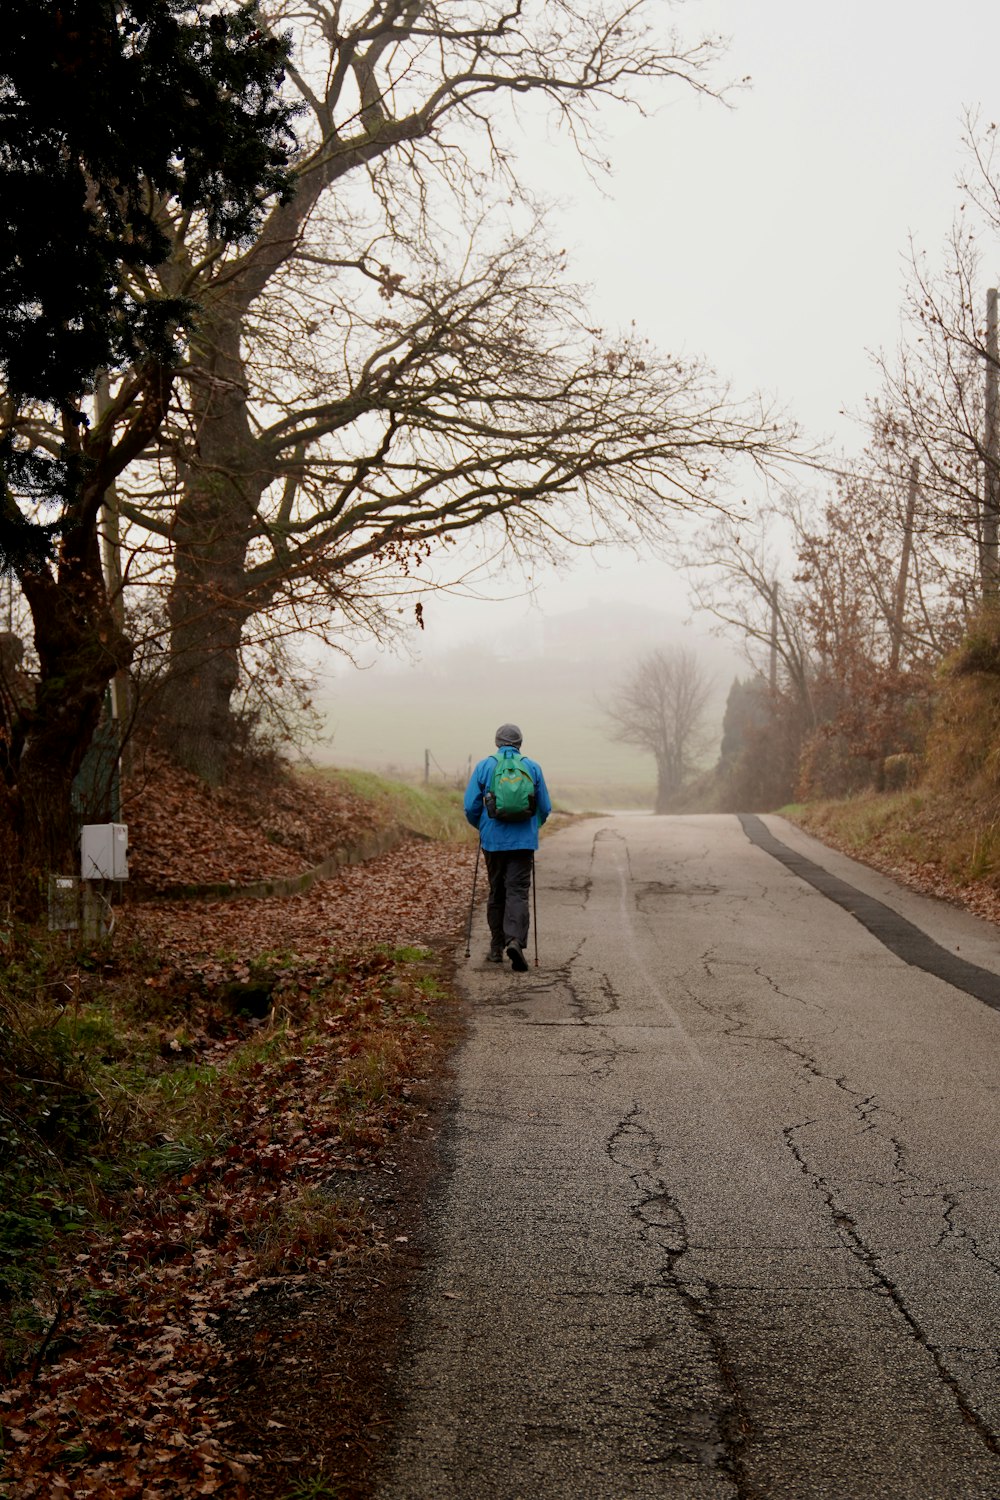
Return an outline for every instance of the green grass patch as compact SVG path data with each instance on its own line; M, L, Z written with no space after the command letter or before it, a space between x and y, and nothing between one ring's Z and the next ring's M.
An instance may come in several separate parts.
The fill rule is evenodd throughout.
M851 851L862 851L875 846L884 852L911 853L921 845L919 814L923 799L911 792L881 793L872 792L849 798L791 805L781 810L783 815L819 837L826 837L839 846Z
M316 1475L299 1480L282 1496L282 1500L340 1500L346 1492L345 1487L340 1481L324 1477L321 1464Z
M914 798L910 793L870 793L858 797L807 804L795 810L787 809L785 814L813 831L824 830L835 835L839 841L851 848L863 848L874 843L887 843L891 846L908 837L913 828Z
M633 781L610 779L599 783L576 781L560 778L557 789L553 794L559 810L580 813L607 813L617 811L653 811L656 799L655 783L641 779Z
M476 836L465 819L462 807L463 793L460 789L430 785L425 786L390 780L368 771L344 769L322 769L308 773L332 782L371 804L378 822L384 826L397 825L432 839L447 842L470 842Z
M407 964L416 964L425 963L432 960L434 956L431 950L422 947L405 945L394 947L380 945L377 951L383 952L396 963Z
M337 1251L347 1242L364 1237L366 1220L358 1201L306 1185L288 1201L269 1207L253 1226L248 1237L260 1274L266 1276L282 1272L295 1273L313 1258L329 1250Z

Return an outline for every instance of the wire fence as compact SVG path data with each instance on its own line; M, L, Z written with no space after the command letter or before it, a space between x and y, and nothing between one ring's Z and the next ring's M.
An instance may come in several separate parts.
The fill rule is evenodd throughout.
M471 753L467 758L466 764L450 771L443 767L429 748L424 750L424 760L423 782L426 787L432 784L445 786L452 788L464 789L471 774L473 761Z

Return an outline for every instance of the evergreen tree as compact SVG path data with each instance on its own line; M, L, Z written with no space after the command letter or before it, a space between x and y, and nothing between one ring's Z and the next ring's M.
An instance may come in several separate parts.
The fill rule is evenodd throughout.
M253 4L205 9L182 0L8 0L0 65L0 193L5 207L0 243L0 570L14 572L31 612L40 679L33 704L11 708L0 728L3 809L21 868L73 868L72 783L98 720L107 683L129 660L131 647L112 608L101 567L98 526L102 506L113 480L154 440L166 415L176 364L198 311L181 282L167 290L149 274L169 256L169 210L185 215L200 234L207 256L254 233L267 200L288 191L292 112L279 93L288 44L267 33ZM104 402L94 403L98 380L110 374L115 384Z

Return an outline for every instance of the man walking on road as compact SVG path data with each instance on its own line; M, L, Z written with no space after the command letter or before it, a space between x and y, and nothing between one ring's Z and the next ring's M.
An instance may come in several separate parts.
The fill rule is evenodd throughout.
M487 916L491 938L489 962L502 963L505 951L514 970L524 972L528 966L524 954L529 930L529 896L539 829L551 813L551 802L540 765L521 755L522 733L516 724L502 724L495 735L496 752L480 761L473 771L465 794L464 808L467 821L479 831L489 882Z

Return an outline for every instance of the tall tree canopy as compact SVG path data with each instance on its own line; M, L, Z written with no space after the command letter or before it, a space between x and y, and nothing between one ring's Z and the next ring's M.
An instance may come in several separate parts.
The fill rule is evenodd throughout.
M62 404L88 390L98 369L116 370L146 355L168 359L189 307L181 297L151 291L148 273L168 257L170 241L163 205L171 199L181 213L202 215L210 238L222 244L243 242L256 227L264 198L287 187L289 109L276 92L286 63L286 44L262 30L254 7L206 10L185 0L66 0L9 0L4 9L4 44L0 62L0 193L5 209L0 231L0 368L10 397Z
M565 258L546 245L516 158L520 114L545 129L554 118L592 161L600 159L597 106L616 107L671 85L709 92L718 43L678 38L663 0L350 0L319 0L293 12L301 24L289 75L303 103L303 148L291 201L274 208L251 245L226 257L208 257L182 214L176 214L169 270L204 306L169 427L156 451L157 469L122 502L146 564L159 548L168 579L169 667L163 701L171 745L188 766L217 779L225 762L243 647L266 630L302 625L334 639L352 620L385 629L388 590L454 537L481 538L484 557L535 559L570 541L663 538L678 508L708 500L729 452L765 452L778 436L759 405L734 403L704 364L655 352L638 336L619 337L592 327L585 294L567 284ZM267 0L275 25L294 14L284 0Z
M39 868L64 866L71 858L70 788L98 718L107 682L129 659L131 647L110 604L99 555L98 518L110 485L155 437L167 412L179 355L195 317L196 302L162 275L178 213L201 234L210 254L252 237L268 199L285 192L293 142L290 107L278 95L287 47L261 25L254 5L200 7L183 0L63 0L51 5L14 0L5 9L4 47L0 59L0 191L5 206L0 248L0 567L15 574L31 612L40 677L34 703L11 700L0 733L5 810L21 856ZM107 400L94 402L99 376L118 374Z

